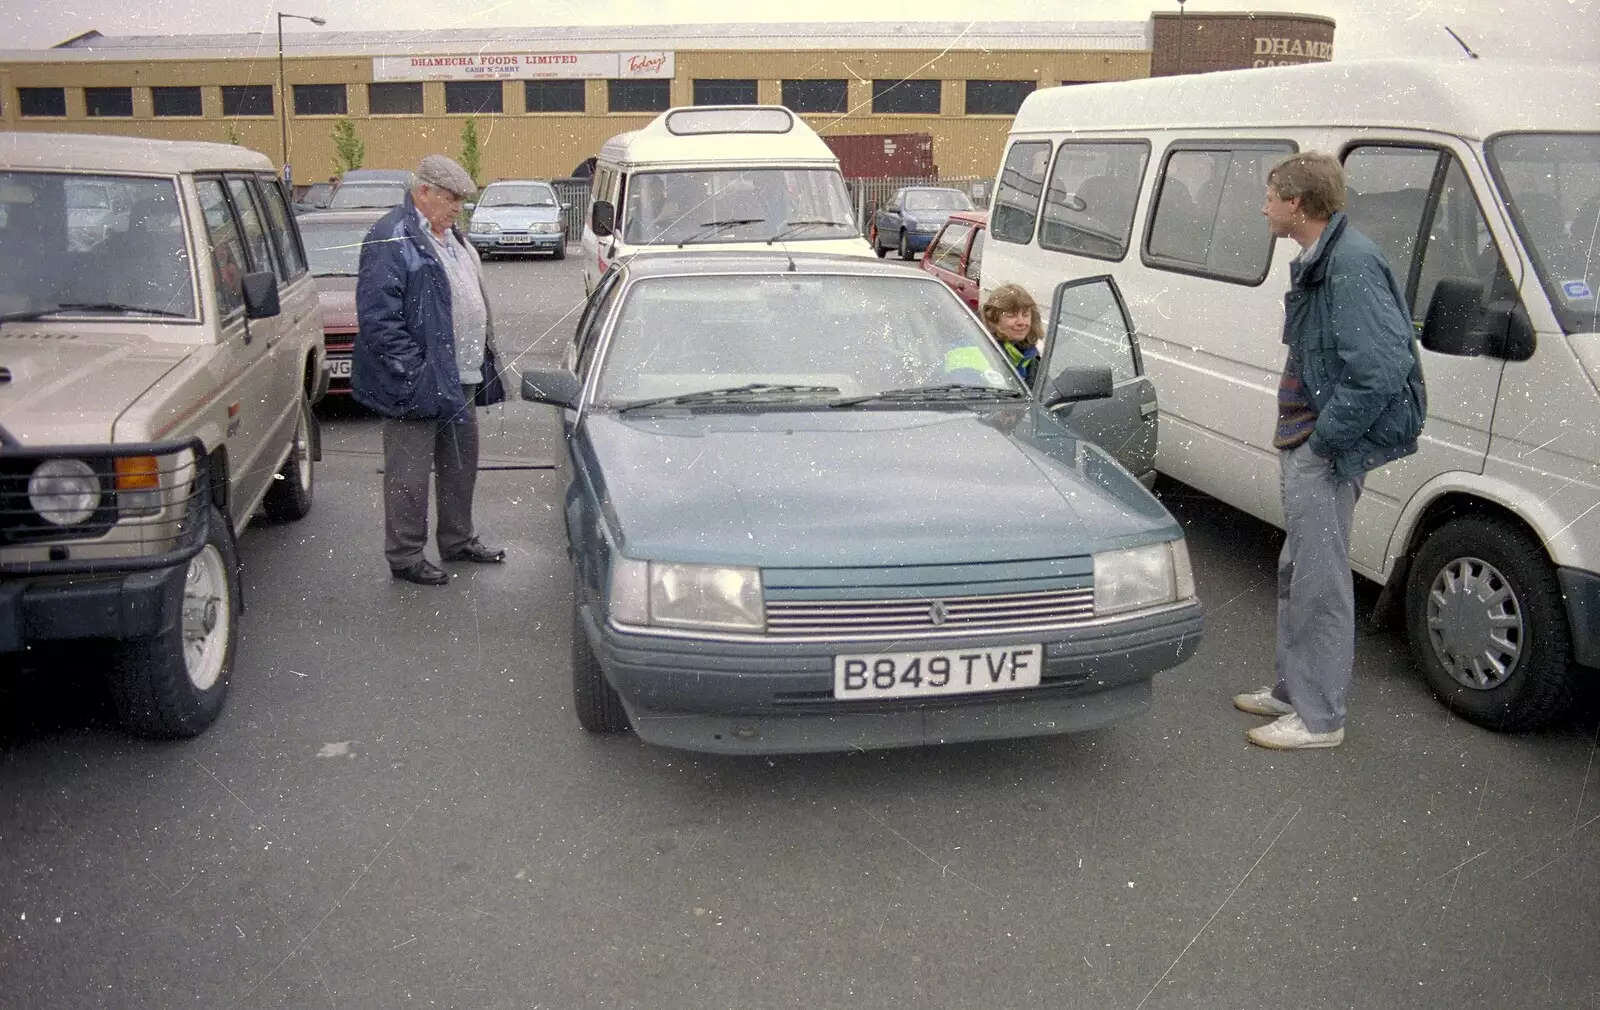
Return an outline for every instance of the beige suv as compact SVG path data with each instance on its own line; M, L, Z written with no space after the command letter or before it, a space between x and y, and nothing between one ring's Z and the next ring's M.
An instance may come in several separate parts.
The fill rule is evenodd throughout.
M240 608L235 538L258 511L278 520L298 519L310 511L319 439L311 407L328 386L317 297L290 207L266 157L236 146L43 133L0 133L0 663L48 641L108 641L112 695L125 726L142 736L186 737L203 731L220 713L233 664Z

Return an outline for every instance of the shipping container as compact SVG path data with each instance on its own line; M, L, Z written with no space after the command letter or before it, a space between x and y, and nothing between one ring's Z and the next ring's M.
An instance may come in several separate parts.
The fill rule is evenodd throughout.
M931 178L938 175L933 156L933 135L928 133L896 133L892 134L826 135L822 138L840 160L842 173L847 178Z

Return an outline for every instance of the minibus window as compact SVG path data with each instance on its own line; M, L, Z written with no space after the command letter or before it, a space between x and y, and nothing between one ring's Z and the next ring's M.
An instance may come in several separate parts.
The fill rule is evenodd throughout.
M1496 276L1504 273L1499 252L1466 175L1455 157L1449 157L1449 164L1427 233L1413 306L1413 319L1424 320L1435 289L1443 279L1467 281L1487 292Z
M1436 149L1380 145L1368 145L1350 149L1345 158L1347 192L1346 213L1352 225L1379 245L1393 271L1409 289L1412 285L1414 259L1430 192L1442 152Z
M1260 211L1265 198L1267 173L1294 147L1289 143L1254 144L1238 147L1212 145L1170 149L1159 181L1145 248L1148 262L1153 266L1257 285L1265 279L1274 244Z
M1568 333L1596 332L1600 327L1600 173L1600 134L1592 133L1548 134L1508 134L1493 139L1488 145L1490 165L1539 278L1563 330Z
M1125 256L1149 149L1145 143L1063 143L1059 148L1046 192L1039 231L1039 245L1043 248L1118 261Z
M1042 194L1050 151L1050 142L1020 142L1013 145L1007 155L1002 168L989 227L996 239L1022 244L1029 242L1032 237Z

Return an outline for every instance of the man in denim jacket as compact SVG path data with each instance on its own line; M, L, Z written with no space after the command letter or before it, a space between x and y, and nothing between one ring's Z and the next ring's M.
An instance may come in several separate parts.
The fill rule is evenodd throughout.
M1292 263L1283 339L1289 351L1279 389L1279 417L1273 445L1279 450L1286 539L1279 559L1276 684L1234 697L1236 708L1277 719L1246 734L1252 743L1279 750L1338 746L1344 740L1345 700L1354 665L1354 597L1348 554L1353 511L1367 471L1414 452L1426 413L1426 394L1403 289L1375 244L1347 222L1343 168L1333 156L1314 152L1290 156L1270 171L1263 213L1274 237L1295 239L1303 251Z

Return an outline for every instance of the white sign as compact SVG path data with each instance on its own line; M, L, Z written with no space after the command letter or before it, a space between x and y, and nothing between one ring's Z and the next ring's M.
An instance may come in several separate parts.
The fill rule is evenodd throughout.
M674 73L674 52L625 52L621 53L486 53L373 57L373 77L374 81L547 79L671 78Z

